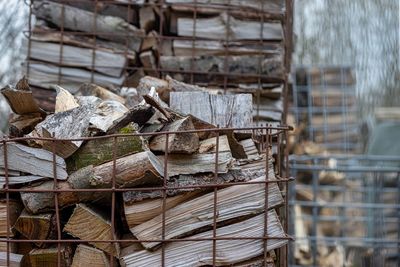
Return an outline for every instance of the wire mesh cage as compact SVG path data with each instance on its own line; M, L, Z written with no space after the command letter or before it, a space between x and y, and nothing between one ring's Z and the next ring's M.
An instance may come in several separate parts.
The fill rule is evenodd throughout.
M300 182L292 185L290 189L290 211L293 219L289 230L297 239L292 245L289 266L399 266L400 260L400 220L399 216L400 200L398 194L400 186L400 158L393 156L376 156L364 155L338 156L294 156L289 160L292 172Z
M217 1L161 0L157 1L133 0L56 0L50 1L32 0L30 4L30 27L27 33L27 52L26 73L37 97L47 109L51 110L53 106L54 92L48 89L54 84L58 84L75 93L83 82L90 82L118 91L125 87L140 90L139 79L146 75L163 78L167 76L179 81L211 87L220 93L250 93L254 95L254 117L263 124L281 120L286 108L287 79L290 66L292 19L292 0L261 1L257 0L246 1L226 0Z
M287 266L288 242L291 238L286 234L288 229L288 183L293 179L288 176L288 155L284 143L289 127L265 127L238 129L207 129L179 132L132 133L80 138L72 141L84 142L78 152L65 160L65 166L59 155L71 140L27 137L10 139L2 138L0 147L1 153L0 170L4 176L1 192L5 199L3 204L6 222L2 229L5 235L0 241L2 249L1 265L29 264L36 266L76 266L87 264L93 266L224 266ZM169 140L173 140L178 135L201 135L198 151L194 155L170 153ZM239 132L246 144L247 159L234 159L226 133ZM164 141L163 151L153 154L140 145L149 143L150 138ZM48 150L25 146L26 142L38 142ZM31 172L32 176L16 176L16 170ZM21 201L25 210L20 213ZM31 182L21 181L32 177ZM36 179L38 175L49 177Z
M357 113L358 112L356 99L355 80L352 68L348 67L332 66L305 66L303 67L297 67L294 75L293 90L293 105L291 110L295 117L296 125L300 127L304 127L304 131L299 141L309 140L322 145L329 152L338 154L349 153L361 153L361 143L359 139L360 123Z

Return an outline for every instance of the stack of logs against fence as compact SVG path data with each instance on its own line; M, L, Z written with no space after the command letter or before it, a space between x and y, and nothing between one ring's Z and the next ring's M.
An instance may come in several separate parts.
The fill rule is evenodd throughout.
M1 240L0 264L9 266L276 266L285 264L285 252L289 238L287 234L287 205L286 199L288 178L284 174L285 157L280 144L287 133L287 127L233 128L252 123L252 95L214 95L204 92L204 88L178 82L174 88L185 88L191 95L198 94L198 98L189 99L188 92L172 92L170 87L157 87L162 80L145 77L141 80L141 86L148 87L139 104L126 108L126 99L94 84L84 84L79 89L79 94L73 95L60 86L55 86L57 93L54 113L45 112L36 103L25 77L14 86L6 86L1 91L14 113L10 120L9 136L1 138L0 151L1 200L0 227ZM191 102L198 105L184 106Z
M32 0L30 6L30 21L35 22L27 32L26 47L27 51L26 74L29 79L34 94L40 101L40 105L47 110L53 110L55 93L52 89L52 84L58 84L74 94L83 82L94 83L130 97L134 102L140 78L146 75L159 78L168 76L179 81L213 88L226 93L249 93L254 95L254 117L263 124L273 121L277 122L281 121L285 103L285 92L284 85L289 71L290 45L289 29L291 17L285 4L287 0L146 0Z

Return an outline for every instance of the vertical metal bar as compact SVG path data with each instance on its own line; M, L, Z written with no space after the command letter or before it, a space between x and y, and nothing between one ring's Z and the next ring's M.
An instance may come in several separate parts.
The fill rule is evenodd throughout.
M113 162L112 173L112 193L111 214L111 225L112 239L116 241L115 230L115 216L116 196L116 191L115 193L116 185L116 167L117 169L116 163L117 145L117 141L118 143L117 137L113 137L113 145L112 158ZM111 267L115 266L114 265L114 260L113 255L110 254L110 261ZM116 242L112 242L112 246L115 246Z
M397 205L398 203L397 214L396 212L398 220L397 223L397 240L400 241L400 194L398 193L397 196ZM398 242L397 251L397 256L398 254L397 261L397 266L400 266L400 245ZM397 179L396 177L397 183L397 192L398 192L400 192L400 172L397 173Z
M162 231L161 258L161 266L164 267L166 266L165 261L165 242L166 228L165 224L166 214L166 200L167 190L168 170L168 164L169 148L168 143L169 145L169 135L167 132L165 135L165 145L164 168L163 183L162 196L163 194L162 213Z
M9 190L8 192L9 187L9 183L8 164L8 160L7 141L8 137L4 137L2 141L3 145L4 167L5 177L5 181L6 201L6 228L7 226L6 243L7 248L6 250L7 254L6 255L6 260L7 266L10 266L10 241L9 243L11 233L10 232L10 211L9 194Z
M257 71L258 77L257 79L258 83L258 87L256 92L257 96L257 105L256 112L257 114L256 121L257 126L260 118L259 114L260 112L260 99L261 91L263 90L262 85L261 77L262 73L262 59L263 55L262 51L263 47L263 43L264 35L263 37L264 23L264 1L261 1L261 9L262 11L260 15L261 15L260 26L260 35L259 44L260 46L258 50L258 67Z
M53 179L54 183L53 184L54 196L56 215L57 236L57 267L61 267L61 233L60 216L58 194L57 190L58 190L57 172L56 157L56 143L55 134L53 131L52 136L52 155L53 175Z
M30 69L30 62L32 39L31 41L32 35L32 8L34 0L31 0L29 4L29 12L28 29L28 42L27 61L27 65L26 74L29 81Z
M159 47L162 48L163 46L164 38L163 34L164 18L164 12L163 14L164 6L164 0L160 0L159 7L160 5L159 15L160 19L159 20ZM157 60L157 68L159 72L159 75L162 79L163 75L163 69L162 69L160 64L160 60ZM159 58L160 56L161 58L163 49L159 49Z
M317 204L318 204L317 200L318 186L318 177L317 170L312 170L312 195L313 199L312 214L312 226L311 230L312 244L312 261L314 266L317 266L317 230L318 208ZM313 158L313 163L315 166L319 163L317 158Z
M96 49L97 35L96 37L97 31L97 17L98 9L97 11L98 4L98 0L95 0L94 10L93 23L93 44L91 68L91 78L90 82L93 83L94 81L94 76L96 57Z
M65 7L64 3L62 3L61 16L60 21L61 19L61 24L60 28L61 32L60 37L60 50L59 59L58 84L61 84L62 71L63 57L63 46L64 30L65 12Z
M264 210L265 208L264 217L264 267L268 266L267 258L268 258L267 252L268 240L268 209L269 183L269 153L270 147L269 149L270 144L269 140L271 135L271 131L269 127L268 127L264 130L266 130L266 146L265 155L266 157L265 170L264 199Z
M224 73L223 86L224 92L225 94L227 90L228 78L229 73L228 72L228 58L229 54L228 52L230 41L230 31L229 26L230 28L231 15L230 8L229 8L231 5L231 0L228 0L227 7L226 12L227 10L227 24L225 37L225 41L226 43L224 47Z
M285 201L284 205L285 213L285 223L284 225L285 233L288 233L290 220L289 219L289 209L288 204L290 196L289 195L289 181L285 180ZM290 173L289 172L289 163L288 165L289 158L288 137L288 130L285 130L284 133L285 137L284 138L284 160L284 169L285 173L284 178L289 178ZM285 262L286 267L288 265L289 257L289 245L288 242L285 246L285 256L286 264Z
M192 49L191 53L190 72L190 82L193 83L194 81L194 73L193 75L194 69L194 64L195 52L194 54L195 48L196 33L197 27L197 0L195 0L194 3L193 23L193 27L192 32L193 30L192 37Z
M213 251L212 258L213 266L215 267L216 265L216 241L217 218L218 214L217 205L217 187L214 187L214 193L213 214ZM219 129L219 125L217 125L216 142L215 166L214 175L214 184L217 184L218 180L218 165L219 159L218 161L219 153L219 137L220 133L218 129Z

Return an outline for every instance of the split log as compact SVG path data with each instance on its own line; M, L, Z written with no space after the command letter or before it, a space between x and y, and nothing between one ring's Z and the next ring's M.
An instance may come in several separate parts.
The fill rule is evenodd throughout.
M249 94L227 95L213 95L202 92L172 92L170 96L170 107L180 112L187 114L192 114L200 119L215 125L219 125L221 127L248 127L252 125L252 96Z
M32 60L29 64L29 80L30 84L43 88L52 88L54 84L57 84L73 93L76 92L80 85L84 82L92 82L105 87L121 87L124 82L125 78L124 76L114 77L95 72L94 73L88 70L62 66L58 66L48 63Z
M197 133L173 133L168 136L168 146L167 144L168 153L184 153L190 154L196 152L199 147L199 139ZM175 122L167 123L160 131L169 132L177 132L181 131L194 130L194 127L190 117L186 117L186 118L174 121ZM150 149L154 151L160 151L165 152L166 146L166 135L156 135L151 141L149 145Z
M153 29L155 28L156 20L155 14L152 6L141 6L139 10L139 20L140 28L148 32Z
M14 224L13 228L20 233L26 238L30 240L45 240L54 239L56 236L56 226L55 217L53 213L45 213L36 215L30 214L24 209ZM38 247L42 245L42 243L37 243Z
M187 175L180 175L177 177L168 178L170 179L166 182L168 187L172 187L175 189L170 189L166 191L167 196L171 197L193 191L204 191L206 192L210 190L210 188L199 187L201 186L215 184L221 185L223 184L227 186L231 183L238 182L243 182L251 180L255 175L262 175L262 172L255 173L249 172L245 172L239 169L235 169L230 171L227 173L219 174L216 181L215 180L214 174L210 173L203 174ZM148 199L162 198L163 196L162 192L158 190L149 192L149 191L136 191L127 191L123 193L124 202L128 205L132 204L136 202ZM193 186L193 188L181 188L186 186ZM273 171L269 174L273 177ZM264 161L264 170L265 168L265 159Z
M236 41L237 40L260 40L260 38L264 40L283 40L283 31L282 24L278 22L265 22L262 26L260 22L236 19L232 16L223 13L218 16L210 18L199 18L195 19L191 18L178 18L177 23L177 32L178 36L183 36L190 37L195 36L199 38L219 39L224 39Z
M57 92L55 108L55 113L57 113L67 111L77 107L79 107L79 105L77 101L73 95L62 87L56 85L55 87Z
M53 132L55 138L77 138L89 136L89 123L96 109L96 105L86 104L67 111L54 114L46 117L46 119L35 127L35 131L29 135L33 137L52 137ZM56 154L64 158L68 157L71 155L82 145L83 141L55 141L54 143L51 141L35 141L51 152L54 145Z
M106 138L104 139L97 139L91 140L86 143L82 146L73 154L66 160L67 168L69 172L78 170L87 166L91 165L96 166L112 160L113 158L113 154L114 138ZM115 151L116 155L116 159L126 156L127 155L145 151L145 144L143 138L136 136L125 136L123 137L118 137L115 144L116 146Z
M12 116L14 117L9 120L10 127L9 125L9 130L10 136L15 137L21 137L25 135L25 134L29 134L35 127L35 126L43 120L42 115L43 114L37 113L31 113L33 114L20 115Z
M166 222L165 227L165 238L168 239L184 237L194 233L211 227L213 222L213 206L209 204L213 202L214 192L208 194L180 204L166 212L165 217ZM217 204L218 216L215 221L218 223L239 218L242 216L248 216L254 214L262 213L265 209L264 201L265 195L265 184L250 184L248 185L237 185L222 189L217 192ZM162 216L160 215L148 221L130 229L133 234L140 240L158 239L162 239L162 223L161 225ZM267 210L284 202L279 189L276 183L270 183L268 189L268 205ZM161 243L157 242L142 242L143 246L148 249L153 248ZM253 180L255 181L265 181L265 176Z
M124 202L124 211L127 223L130 229L151 219L152 219L162 213L163 198L159 198L155 199L149 199L134 203L130 205ZM189 192L166 198L166 211L178 205L199 195L199 191Z
M159 60L160 68L164 69L163 74L169 74L173 77L178 76L185 81L190 81L191 74L186 74L192 71L199 73L194 75L194 82L199 83L203 83L207 80L207 83L222 83L224 79L224 73L229 73L229 82L240 82L242 83L257 82L258 78L257 76L250 76L257 74L262 75L261 81L276 82L283 79L284 70L282 56L251 55L243 55L239 56L209 56L178 56L161 56ZM244 77L243 75L248 75L248 77ZM236 77L233 76L237 73Z
M109 267L111 266L109 257L101 250L98 249L93 247L81 244L80 243L75 251L75 253L73 259L72 266L70 267L85 267L89 266L104 267ZM114 266L116 266L116 263L114 263Z
M30 58L55 64L59 64L60 60L61 60L63 66L68 66L84 68L102 73L109 76L120 77L128 59L122 54L115 53L105 50L89 48L85 48L73 46L62 43L62 55L61 52L61 43L54 43L31 40L30 54Z
M17 219L19 215L21 212L22 208L19 202L15 200L9 200L9 205L7 208L7 203L4 199L0 201L0 237L8 237L6 236L12 237L14 236L14 232L12 231L12 227ZM7 221L8 219L8 223L9 229L7 229Z
M127 40L129 48L135 51L139 51L141 41L141 37L144 37L144 32L138 29L124 20L118 17L100 15L77 8L48 1L34 2L33 11L37 17L51 22L59 27L63 27L74 31L93 32L96 28L97 35L102 38L126 44ZM126 38L129 34L130 38Z
M53 166L53 154L47 150L25 146L21 144L11 142L7 143L8 169L13 170L29 173L35 176L48 177L54 177ZM57 179L63 180L67 179L66 164L64 160L60 157L56 155L56 169ZM0 157L0 167L5 168L4 156ZM0 155L4 155L4 146L3 144L0 144Z
M172 154L168 155L168 172L169 176L175 176L185 174L190 174L205 173L210 172L214 173L216 169L215 167L216 147L216 138L209 138L211 139L204 140L200 142L199 153L195 154L188 155L184 154ZM219 143L218 162L217 173L227 173L230 165L233 158L230 149L228 139L226 135L219 137ZM164 156L157 156L162 161L160 162L164 162Z
M114 127L110 128L107 133L108 134L116 133L118 131L122 132L126 126L131 122L135 123L140 126L144 125L155 113L155 110L151 107L149 106L137 105L131 108L130 107L128 114L115 122ZM128 131L131 132L133 131Z
M34 113L38 113L45 117L46 114L38 105L33 96L31 90L20 90L9 87L11 86L6 86L0 91L7 101L13 112L19 115L24 115Z
M114 129L116 124L120 121L124 119L125 117L129 116L129 109L125 107L122 103L112 100L106 100L99 104L96 108L94 112L91 116L89 120L89 129L93 132L107 133L110 129Z
M70 218L64 228L63 231L68 233L73 236L77 238L88 240L110 240L114 238L116 239L115 233L112 233L111 228L111 224L109 220L105 218L105 214L100 214L99 211L90 208L84 204L77 204ZM88 242L97 248L102 250L111 255L118 257L120 250L118 242L114 244L103 242Z
M80 86L78 92L74 95L91 96L95 96L103 100L103 101L108 100L112 100L117 101L123 104L126 102L124 98L98 85L91 83L85 83Z
M13 186L14 185L18 185L30 183L41 180L47 179L47 178L40 176L30 175L28 176L9 176L8 179L8 183L9 187ZM6 177L2 176L0 176L0 186L1 188L5 188L6 186Z
M148 95L152 87L154 87L161 99L165 100L164 96L162 92L165 90L168 90L168 82L162 79L157 78L149 76L143 76L139 81L139 83L137 87L138 93L141 95Z
M252 9L260 11L269 12L277 12L282 13L285 8L285 2L282 0L270 0L266 2L262 0L214 0L211 2L208 0L166 0L165 3L172 5L172 9L180 7L185 8L186 11L189 8L193 8L194 3L198 9L203 10L206 6L209 12L217 13L221 9L217 9L213 6L221 7L227 5L234 7L233 12L239 9L239 12L243 12L247 9Z
M256 44L236 41L224 42L220 41L206 40L173 40L172 44L175 56L191 56L193 52L193 56L219 55L221 56L227 53L230 55L283 55L283 48L281 44L272 42L264 43L262 45L257 43ZM224 38L221 35L220 38Z
M165 262L166 266L181 266L179 267L191 266L212 265L213 251L212 241L213 231L208 231L189 237L194 239L199 238L210 238L210 241L192 241L168 243L165 248ZM259 256L264 252L264 241L257 239L250 240L219 240L216 244L216 261L218 265L229 265ZM216 230L216 236L221 237L231 237L235 236L246 237L260 237L264 235L264 220L265 216L263 213L245 221L222 227ZM143 266L161 266L161 250L151 252L143 250L125 256L121 258L121 264L126 267ZM285 238L286 236L277 216L275 210L268 211L268 220L267 235L271 237ZM288 241L284 239L269 239L267 242L267 251L284 246Z
M145 73L148 75L158 77L159 75L158 71L157 70L157 63L156 58L151 50L143 52L139 55L140 59L140 60L144 68Z
M256 147L253 139L247 139L240 141L240 143L243 147L245 151L246 155L248 159L257 158L261 157L260 156L260 155L257 148Z
M147 36L143 39L142 43L141 50L142 51L152 50L159 53L161 51L158 51L159 37L157 32L156 31L152 31L147 34ZM163 42L165 41L164 39Z
M0 252L0 266L15 267L20 267L23 257L23 255L12 253L9 254L9 263L7 266L7 252Z
M61 252L60 250L61 255L60 259L61 261L59 266L58 264L58 246L50 248L42 249L34 249L29 253L29 257L30 261L32 267L51 267L56 266L67 267L71 265L72 261L72 249L70 246L61 244Z

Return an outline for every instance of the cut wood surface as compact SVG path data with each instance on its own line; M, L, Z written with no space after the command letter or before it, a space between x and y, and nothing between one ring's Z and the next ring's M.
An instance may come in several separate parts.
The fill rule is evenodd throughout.
M212 240L208 241L192 241L168 243L165 247L165 262L166 266L174 266L178 267L193 266L212 265L213 247ZM218 266L229 265L256 257L262 254L264 250L264 241L254 239L252 240L220 240L216 242L216 262ZM265 216L263 213L248 220L219 228L216 229L216 237L230 237L234 236L241 237L262 237L264 234L264 220ZM153 253L145 250L132 253L121 258L121 264L126 267L143 266L161 266L161 249L158 250ZM268 220L267 235L271 237L286 237L275 211L272 210L268 212ZM284 246L288 241L284 239L269 239L267 242L267 251ZM189 237L194 239L199 238L208 238L212 239L213 231L209 231Z
M89 240L110 240L114 238L116 239L115 234L111 230L111 224L109 220L105 218L104 214L99 214L99 212L89 207L84 204L77 204L74 211L64 228L63 231L68 233L73 236L77 238ZM117 243L114 244L102 242L88 242L91 244L107 253L117 257L120 251L119 244Z
M95 84L89 83L84 83L86 84L82 84L79 88L79 90L76 95L91 96L95 96L105 101L106 100L112 100L117 101L123 104L126 102L124 98L102 87Z
M227 95L213 95L203 92L171 92L170 97L170 104L171 108L186 114L190 114L197 117L202 120L221 127L250 127L252 124L252 96L249 94Z
M154 151L160 151L165 152L166 147L169 153L186 153L190 154L195 152L199 147L199 138L197 133L173 133L168 136L168 145L166 145L166 135L157 135L153 137L149 145L150 149ZM181 131L194 130L194 127L190 117L188 117L169 123L165 124L161 131L166 132L177 132Z
M69 92L63 88L59 86L55 86L57 93L55 107L55 113L67 111L77 107L79 107L79 105L75 97Z
M77 8L48 1L34 2L33 11L38 18L44 19L51 22L59 27L63 26L64 28L76 31L91 32L96 28L97 35L102 38L118 42L125 43L128 41L129 48L138 51L141 44L141 39L144 35L144 31L138 29L124 20L118 17L96 14ZM111 36L110 33L114 33ZM126 37L132 35L128 38Z
M20 90L7 86L0 90L0 91L7 101L14 113L21 115L34 113L38 113L44 115L45 113L39 106L33 96L31 90Z
M61 261L59 266L58 263L58 246L50 248L42 249L34 249L29 252L29 259L32 267L51 267L55 266L68 267L71 265L72 259L72 249L69 245L65 245L61 244L60 259Z
M215 166L216 162L215 158L216 156L216 137L201 141L199 148L199 153L189 155L185 154L172 154L168 155L168 176L175 176L185 174L192 174L212 172L217 171ZM233 158L230 149L228 139L226 135L219 137L218 162L217 173L226 173L231 162ZM157 156L162 161L160 162L164 162L164 156Z
M20 115L16 115L12 117L9 121L10 126L9 127L9 132L11 137L22 137L26 134L28 134L33 130L35 126L43 120L42 114L38 113L31 113L33 114Z
M274 56L257 55L223 56L208 56L160 56L159 63L161 68L165 70L164 73L169 73L170 71L172 77L183 77L185 81L190 81L190 77L192 74L186 74L186 72L199 72L199 74L194 74L194 82L199 83L203 83L206 81L209 83L219 83L223 82L223 73L229 72L229 82L257 82L257 76L251 77L249 76L260 74L262 81L269 79L283 79L283 60L281 56L274 55ZM175 73L183 71L185 73Z
M61 54L61 44L57 43L43 42L31 40L30 57L33 59L47 62L57 64L61 61L63 66L70 66L84 68L91 70L92 69L103 74L115 77L120 77L127 61L126 57L122 54L114 53L97 49L93 50L93 48L85 48L62 44L63 48Z
M90 165L96 166L104 163L113 159L113 154L114 138L106 138L102 139L96 139L88 141L82 146L71 156L66 160L68 172L77 170ZM143 138L138 136L125 136L123 137L118 137L115 142L116 148L115 147L116 159L117 159L127 155L145 151L145 144Z
M54 177L53 166L53 154L47 150L36 148L26 146L18 143L11 142L7 144L7 153L8 157L7 166L9 170L19 171L29 173L35 176L48 177ZM58 156L57 155L55 159L57 179L63 180L67 179L66 165L65 160ZM4 157L0 157L0 167L5 169L5 164ZM0 143L0 154L3 155L4 151L4 145Z
M168 210L165 215L165 238L168 239L186 236L196 231L212 226L213 220L213 206L209 204L213 202L214 193L210 193L180 204L173 208ZM218 216L216 219L217 223L229 220L263 212L264 208L265 188L265 184L250 184L248 185L237 185L222 189L217 192L217 208ZM162 239L162 216L160 215L148 221L130 229L135 236L139 239ZM282 196L276 183L270 183L268 194L268 209L283 203ZM142 242L142 245L147 248L153 248L159 244L159 242ZM253 181L264 181L266 176L255 179Z
M71 267L87 267L91 266L102 267L107 267L111 266L109 256L106 255L103 251L93 247L81 244L79 244L76 248ZM116 266L115 264L114 262L114 266Z
M30 214L24 209L14 224L13 228L21 234L26 238L32 240L44 240L53 239L56 234L56 230L55 219L54 214L50 213L45 213L36 215ZM38 245L41 246L40 242Z
M247 139L240 141L240 143L243 147L245 151L245 153L248 159L257 158L261 157L260 156L260 155L253 139Z
M23 258L23 255L14 253L9 253L9 263L7 266L7 252L0 252L0 266L15 267L21 267L21 263Z
M162 213L163 198L158 198L156 199L149 199L138 202L133 203L130 205L124 202L124 210L127 223L130 228L145 222L153 218ZM178 204L182 203L199 195L199 191L195 192L189 192L166 198L166 210L170 209L178 205Z
M76 108L66 111L47 116L45 120L37 125L34 132L33 132L28 136L37 137L52 137L53 133L55 138L65 139L78 138L89 136L89 126L90 120L96 109L96 105L82 105ZM56 154L64 158L68 157L71 155L82 145L83 141L71 141L55 141L54 144ZM53 141L36 141L44 145L42 146L52 152L53 149Z
M232 16L227 15L226 13L223 13L217 17L207 18L199 18L195 19L191 18L178 18L177 25L177 34L180 36L186 36L190 37L194 36L202 38L216 39L241 40L245 39L252 40L282 40L283 36L283 31L282 24L278 22L264 22L263 26L259 21L248 21L236 19Z
M116 125L116 123L129 115L129 109L125 107L122 103L112 100L105 100L97 106L89 121L89 126L90 130L94 131L98 131L102 133L106 133Z
M14 236L14 232L12 231L12 227L17 219L22 210L21 204L18 201L14 200L9 200L9 205L7 208L7 203L4 199L0 201L0 237L8 237L6 236L12 237ZM9 229L7 229L7 221L8 219L8 223Z

